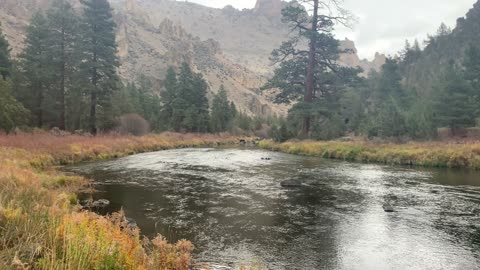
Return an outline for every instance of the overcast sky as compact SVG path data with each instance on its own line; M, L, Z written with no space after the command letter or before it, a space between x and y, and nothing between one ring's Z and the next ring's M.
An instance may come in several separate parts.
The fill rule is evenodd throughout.
M359 53L362 58L372 58L375 52L379 52L389 54L394 54L403 48L406 39L412 40L416 38L422 41L426 39L427 34L436 32L441 22L445 22L449 26L454 27L457 18L465 15L477 0L344 0L344 6L357 16L358 22L354 25L354 29L339 29L337 34L338 38L342 39L346 37L355 41ZM189 0L189 2L196 2L208 6L220 8L229 4L240 9L254 7L256 0Z

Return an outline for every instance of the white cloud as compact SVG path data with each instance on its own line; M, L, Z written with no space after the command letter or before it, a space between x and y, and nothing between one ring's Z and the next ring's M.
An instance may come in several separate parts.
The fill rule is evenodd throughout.
M403 48L406 39L412 40L417 39L421 42L426 39L427 34L435 32L442 21L453 28L457 18L465 15L468 10L472 7L476 0L344 0L344 6L359 18L353 29L338 29L337 34L339 38L347 37L355 41L357 47L361 57L366 58L372 58L375 52L380 52L393 55ZM213 7L221 8L227 5L231 5L239 9L254 7L256 0L188 0L194 2Z

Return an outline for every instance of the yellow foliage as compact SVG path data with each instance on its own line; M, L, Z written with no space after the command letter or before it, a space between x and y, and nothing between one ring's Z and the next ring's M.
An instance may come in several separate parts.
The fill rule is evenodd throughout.
M141 241L138 229L128 227L121 212L106 218L87 212L78 212L76 192L89 183L86 179L76 176L64 175L56 171L53 166L89 160L113 158L142 152L176 148L237 143L240 138L223 135L174 134L170 133L140 137L126 136L100 136L96 137L78 136L55 137L47 133L35 133L12 136L0 135L0 269L160 269L172 269L187 270L192 264L191 252L194 246L189 242L184 240L172 245L160 236L151 241Z
M382 163L396 165L413 165L435 167L464 168L480 169L480 142L450 143L428 142L420 143L414 142L403 144L396 144L390 143L378 144L365 141L342 142L336 141L310 141L288 142L279 144L270 140L260 141L260 148L293 154L304 155L360 162Z

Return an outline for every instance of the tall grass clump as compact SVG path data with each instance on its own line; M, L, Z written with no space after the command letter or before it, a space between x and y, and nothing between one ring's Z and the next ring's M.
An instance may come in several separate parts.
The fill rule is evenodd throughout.
M88 187L88 180L81 177L61 174L56 170L54 166L89 160L111 158L142 152L166 149L223 144L237 142L238 138L227 135L162 134L139 137L114 135L93 137L83 136L65 136L57 137L44 132L6 136L0 134L0 269L165 269L188 269L192 264L191 253L194 245L184 240L172 245L160 236L152 240L142 238L138 228L130 228L121 212L108 217L104 217L80 209L75 193Z
M394 165L405 165L435 167L460 168L480 169L480 142L412 142L404 144L384 143L376 143L368 141L354 141L350 142L330 141L302 141L279 143L274 142L270 140L260 142L260 148L293 154L322 157L324 158L345 160L349 161L371 163L380 163Z

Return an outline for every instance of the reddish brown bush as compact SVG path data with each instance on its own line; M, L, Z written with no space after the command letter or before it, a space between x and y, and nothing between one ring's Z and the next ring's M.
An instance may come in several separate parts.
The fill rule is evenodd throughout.
M148 134L150 131L150 126L149 124L144 118L137 114L127 114L120 117L119 122L118 131L122 134L127 135L125 134L130 134L136 136L142 136Z

